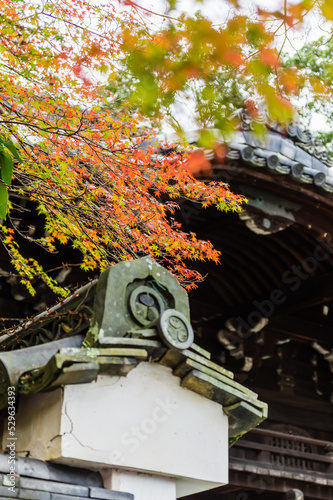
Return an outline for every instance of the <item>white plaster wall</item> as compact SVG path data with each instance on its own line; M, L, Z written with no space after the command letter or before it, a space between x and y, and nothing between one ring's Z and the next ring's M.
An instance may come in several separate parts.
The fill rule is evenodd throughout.
M134 473L118 470L113 470L109 471L105 471L102 475L104 480L104 486L109 489L126 492L134 494L135 500L176 500L176 484L174 479L170 478L166 478L159 476L150 475L143 473Z
M16 444L15 451L16 455L26 457L28 452L31 453L32 458L39 458L43 460L48 460L61 454L61 446L60 431L63 408L62 393L62 388L58 390L42 394L35 394L20 398L18 407L18 411L15 416L16 424L15 436L16 440ZM5 450L9 440L7 425L7 421L5 421L3 439L3 450Z
M40 394L25 398L20 405L17 430L18 444L23 450L28 450L32 458L51 459L60 462L97 469L114 468L140 471L177 478L177 497L215 487L228 482L228 419L223 413L220 405L180 386L180 379L172 375L171 369L150 363L141 363L126 376L128 377L101 376L94 382L87 384L69 385L52 393ZM47 441L47 447L41 448L41 439ZM26 417L29 408L29 424Z
M222 410L220 405L181 387L179 378L172 375L171 369L150 363L141 363L125 377L116 377L102 376L92 384L66 386L64 390L64 411L61 428L63 457L74 457L78 459L178 476L191 477L208 481L227 482L226 474L228 462L228 421Z

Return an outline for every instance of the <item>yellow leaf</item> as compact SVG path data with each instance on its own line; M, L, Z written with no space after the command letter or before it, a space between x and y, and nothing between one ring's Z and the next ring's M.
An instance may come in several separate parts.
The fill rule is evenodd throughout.
M323 4L321 5L321 9L323 14L326 18L328 20L333 20L333 5L332 0L324 0Z

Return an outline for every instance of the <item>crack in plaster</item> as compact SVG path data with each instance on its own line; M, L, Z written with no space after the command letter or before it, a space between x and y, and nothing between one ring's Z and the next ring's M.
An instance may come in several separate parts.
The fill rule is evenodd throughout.
M104 451L99 449L94 448L86 444L82 443L74 433L74 426L73 422L68 413L67 408L69 401L65 404L64 408L64 412L70 423L71 427L70 431L68 431L64 432L61 436L70 435L77 441L79 445L83 447L91 450L95 452L104 453ZM57 437L56 435L55 438Z

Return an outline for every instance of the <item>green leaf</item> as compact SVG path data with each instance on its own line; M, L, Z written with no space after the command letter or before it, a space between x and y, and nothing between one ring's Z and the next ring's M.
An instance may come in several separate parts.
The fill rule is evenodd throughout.
M323 4L321 5L321 9L324 16L325 16L327 20L333 20L333 7L331 1L332 0L324 0Z
M3 151L0 151L0 157L1 169L0 174L2 179L7 186L10 186L11 184L13 173L13 160L11 156L7 153Z
M8 191L6 187L3 183L0 182L0 218L5 219L6 219L7 210L8 198Z
M3 142L4 146L10 151L16 160L20 163L22 163L22 160L18 152L16 147L13 143L12 141L5 141L7 142Z
M216 134L213 130L209 130L205 129L200 132L200 135L198 143L199 146L209 149L213 147L213 146L216 141Z

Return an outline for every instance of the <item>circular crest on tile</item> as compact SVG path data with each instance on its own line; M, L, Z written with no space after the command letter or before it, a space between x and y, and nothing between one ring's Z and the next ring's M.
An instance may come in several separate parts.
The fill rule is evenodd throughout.
M146 286L139 286L133 290L130 296L129 305L130 311L133 316L138 323L143 326L148 326L156 321L164 310L163 300L160 294L156 291L150 287Z
M187 318L180 312L174 309L168 309L161 314L159 322L159 332L162 339L170 348L176 348L182 350L190 347L194 340L194 335L192 327Z

